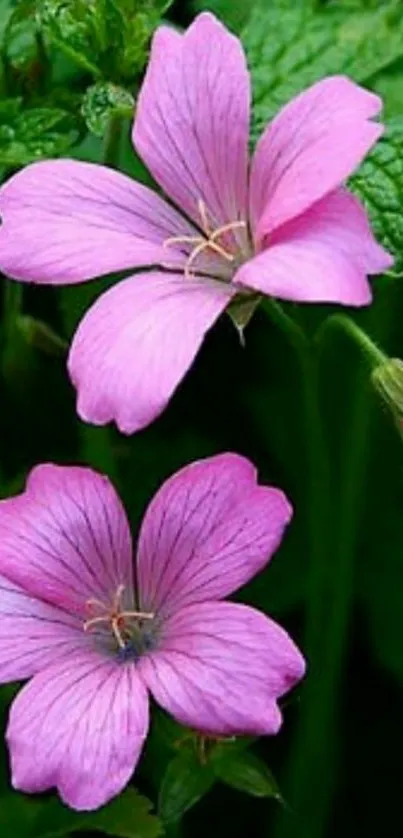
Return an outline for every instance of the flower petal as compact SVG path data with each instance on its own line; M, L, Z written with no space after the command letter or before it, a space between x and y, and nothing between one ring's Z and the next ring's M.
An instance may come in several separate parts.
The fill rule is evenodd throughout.
M239 40L229 33L213 15L206 13L199 15L183 36L165 26L158 28L153 40L150 62L137 104L133 135L135 147L155 178L169 196L199 224L201 220L198 205L200 198L205 203L212 226L216 227L241 217L246 219L249 104L249 80L244 53Z
M285 631L263 614L247 606L224 602L205 602L182 609L165 623L158 651L139 660L139 672L158 703L181 723L197 730L219 735L250 734L273 734L278 732L282 721L277 699L287 692L303 677L305 666L302 656Z
M292 510L284 494L277 489L257 485L256 471L248 460L235 454L222 454L187 466L165 482L150 504L144 519L140 535L138 553L138 576L139 596L142 608L165 615L170 614L188 604L227 596L242 585L263 568L279 545L285 528L291 517Z
M0 572L33 595L87 618L86 602L93 597L109 603L120 583L130 589L132 585L132 562L131 539L128 523L120 501L108 479L86 468L64 467L48 464L38 466L31 471L24 493L0 502Z
M133 665L120 664L97 655L86 653L58 663L39 674L19 693L12 706L6 737L10 749L13 787L26 792L37 792L56 787L65 803L78 810L91 810L100 807L124 788L137 764L148 728L148 705L147 692Z
M306 210L314 203L339 186L355 169L382 133L382 125L367 121L381 110L382 102L378 96L360 87L344 76L334 76L320 81L296 97L284 107L268 127L258 143L252 163L250 193L250 214L256 245L260 244L264 236Z
M32 164L11 178L0 190L0 212L2 223L0 230L0 267L3 272L19 280L53 284L76 283L99 275L146 265L159 264L167 261L167 248L163 247L163 241L172 236L197 235L197 231L155 193L120 173L103 166L70 160L56 160ZM169 263L184 265L185 255L172 246L169 250Z
M5 577L0 577L0 683L24 679L30 677L59 659L83 647L87 642L80 622L76 617L61 609L48 604L29 595L21 588L8 581Z
M268 240L268 247L256 257L243 265L234 277L234 283L272 296L294 301L331 302L355 306L367 304L371 299L371 289L365 275L379 273L393 265L393 258L377 243L372 235L364 209L355 197L344 191L338 190L321 200L295 220L283 225Z
M147 425L161 413L192 362L207 332L236 292L228 285L207 279L187 278L180 274L151 272L137 275L117 284L99 298L83 319L74 337L69 359L69 369L72 380L78 390L78 412L82 419L98 425L114 420L122 432L131 433Z

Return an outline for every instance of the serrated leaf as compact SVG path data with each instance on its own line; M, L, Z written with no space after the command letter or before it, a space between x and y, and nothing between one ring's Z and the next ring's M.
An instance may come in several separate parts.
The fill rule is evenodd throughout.
M38 0L37 9L37 16L40 27L52 43L58 47L73 61L97 77L101 73L96 60L102 46L102 36L99 30L97 12L98 5L97 0L52 0Z
M57 798L43 805L40 815L36 817L31 834L33 838L55 838L76 833L94 831L118 838L157 838L163 834L162 824L156 816L150 814L151 802L146 798L138 794L134 788L127 788L122 794L107 805L94 812L76 812L67 808Z
M397 118L388 125L387 130L371 154L364 162L359 171L350 181L352 188L359 196L367 208L376 234L386 248L392 252L396 258L396 271L403 263L403 119Z
M358 82L364 83L403 54L403 16L395 1L391 0L372 9L359 9L343 7L339 3L318 7L312 3L275 0L268 6L260 4L256 6L242 36L252 74L254 102L253 135L257 137L275 112L298 92L324 76L337 73L346 73Z
M217 777L229 786L253 796L260 797L272 797L281 801L281 795L275 779L265 763L249 751L235 752L216 751L212 760Z
M46 157L63 155L77 139L77 132L74 118L67 112L59 108L43 107L22 109L22 99L10 99L4 101L0 107L0 164L8 166L20 166Z
M88 88L84 96L81 109L83 116L90 131L97 136L104 136L111 118L116 117L131 117L134 109L134 100L130 92L125 89L110 82L100 82Z
M198 757L193 747L185 747L169 764L162 781L159 797L158 813L164 822L172 823L180 819L184 813L197 803L210 789L215 781L215 775L210 762L202 763Z

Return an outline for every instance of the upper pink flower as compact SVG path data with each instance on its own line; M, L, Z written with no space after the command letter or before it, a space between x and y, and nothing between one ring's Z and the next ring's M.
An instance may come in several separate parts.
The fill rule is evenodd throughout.
M81 322L70 349L69 370L78 391L78 411L83 419L100 425L114 419L122 431L129 433L145 426L161 412L196 355L207 330L234 299L258 293L295 301L332 302L358 306L370 302L371 292L367 277L391 266L393 259L373 238L364 209L342 185L382 133L382 126L372 120L383 106L379 97L341 76L330 77L312 86L283 108L261 136L248 171L249 77L241 44L212 14L201 13L183 36L163 25L153 38L151 57L137 106L132 142L158 183L178 209L148 189L114 170L91 164L65 160L35 163L9 180L0 192L0 268L15 279L45 283L74 283L115 271L154 266L123 281L101 296Z
M224 454L189 465L167 481L155 496L146 513L140 533L135 572L128 521L122 506L108 479L88 469L42 465L32 470L24 493L0 503L0 682L33 677L12 704L7 732L14 787L33 793L56 786L64 801L76 809L96 809L121 790L128 781L138 761L149 724L148 692L182 724L211 734L276 734L283 720L276 701L304 675L304 660L285 631L259 611L244 605L220 601L260 571L278 547L292 511L282 491L257 485L253 464L240 456Z

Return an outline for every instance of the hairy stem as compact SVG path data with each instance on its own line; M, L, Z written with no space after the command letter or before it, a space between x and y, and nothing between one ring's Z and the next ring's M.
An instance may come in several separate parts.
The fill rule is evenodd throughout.
M342 329L357 345L371 367L375 365L383 364L387 360L387 356L375 343L364 330L359 327L356 322L346 315L338 314L331 316L325 320L316 335L316 341L322 340L330 329Z

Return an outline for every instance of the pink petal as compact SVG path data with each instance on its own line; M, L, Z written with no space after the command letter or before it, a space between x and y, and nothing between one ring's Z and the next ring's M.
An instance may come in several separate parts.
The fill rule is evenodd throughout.
M69 659L55 664L36 676L19 694L12 705L7 733L7 738L11 756L12 782L14 787L26 792L37 792L56 787L65 803L78 810L91 810L100 807L125 787L137 763L148 728L148 705L147 692L133 665L125 665L88 653L74 655Z
M210 13L200 14L183 36L164 26L159 28L153 39L151 57L143 86L139 96L133 133L133 140L137 150L155 178L169 196L199 224L198 200L203 199L213 226L218 226L241 217L246 218L249 103L249 80L245 58L240 42Z
M82 623L74 616L65 611L32 597L21 588L8 581L5 577L0 577L0 683L28 678L63 657L87 645L87 639L82 629Z
M114 420L122 432L131 433L147 425L161 413L196 356L206 333L227 305L235 292L229 285L206 279L186 278L180 274L151 272L138 274L117 284L99 298L83 319L74 337L69 360L70 375L78 391L78 412L84 420L99 425Z
M11 178L0 190L0 212L2 223L0 230L0 269L18 280L55 284L80 282L99 275L131 268L165 262L169 252L169 262L177 265L184 264L184 255L177 249L163 247L163 242L171 236L196 235L197 231L155 193L120 173L99 165L69 160L56 160L32 164Z
M256 257L243 265L235 276L234 283L272 296L294 301L331 302L355 306L363 305L371 301L371 289L365 275L379 273L393 265L393 258L376 241L372 235L364 209L356 198L347 192L339 190L324 198L296 219L283 225L267 241L268 247Z
M354 171L382 133L383 127L367 120L381 111L382 102L379 97L360 87L344 76L334 76L320 81L296 97L282 109L263 134L257 146L252 163L250 193L250 205L251 221L256 244L260 244L264 236L301 213L338 186Z
M197 730L220 735L247 734L273 734L278 732L283 720L276 700L287 692L303 677L305 666L302 656L285 631L263 614L247 606L224 602L205 602L182 609L165 623L158 651L139 660L139 672L158 703L181 723Z
M0 571L34 596L74 612L85 620L90 616L85 609L87 600L93 598L109 603L121 583L130 590L132 586L132 559L130 531L124 510L118 497L108 479L86 468L62 467L47 464L38 466L30 473L24 493L0 502Z
M165 614L170 614L188 604L227 596L246 582L265 566L279 545L285 528L291 517L292 510L284 494L277 489L257 485L256 471L248 460L235 454L222 454L187 466L165 482L149 506L141 530L138 552L138 575L139 595L143 609Z

